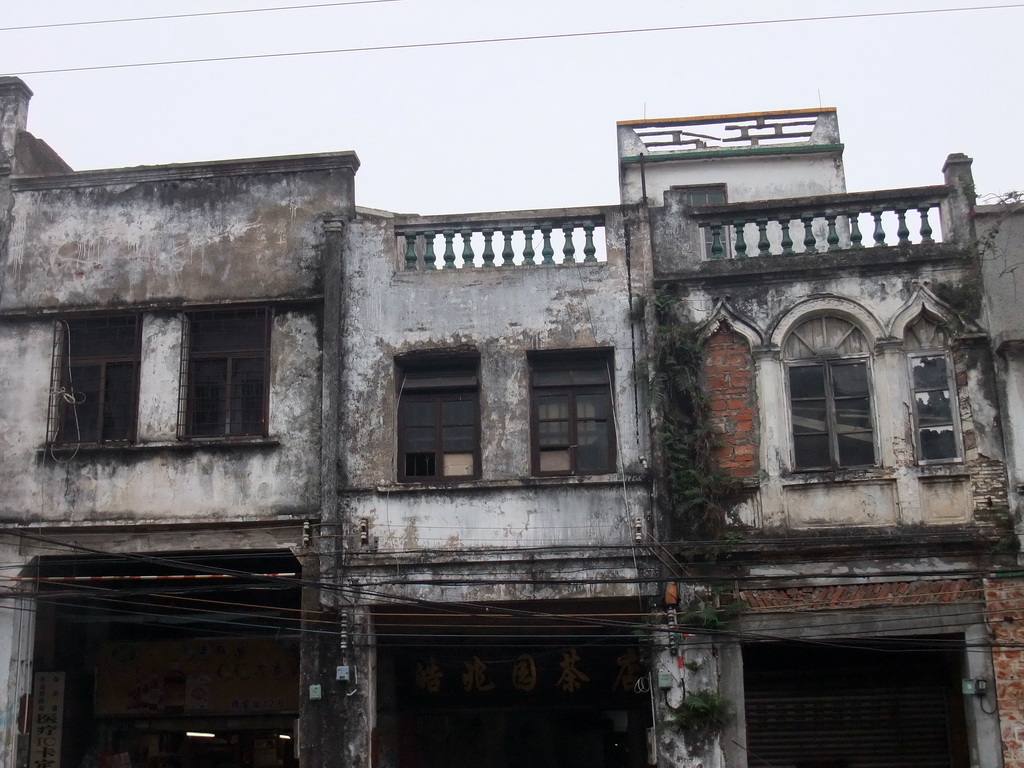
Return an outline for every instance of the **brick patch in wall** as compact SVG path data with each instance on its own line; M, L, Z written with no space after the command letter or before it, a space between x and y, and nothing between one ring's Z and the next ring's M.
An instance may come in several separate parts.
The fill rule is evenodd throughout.
M985 579L986 614L992 649L992 657L995 674L995 687L1004 757L1004 768L1024 768L1024 578Z
M831 586L813 586L784 589L740 590L739 599L746 603L751 611L799 611L902 606L945 603L981 599L982 585L978 579L872 583Z
M756 392L754 385L754 363L749 347L745 339L730 328L727 322L722 322L704 344L703 380L709 395L712 425L718 434L718 444L715 450L715 456L721 468L735 477L750 477L758 471Z

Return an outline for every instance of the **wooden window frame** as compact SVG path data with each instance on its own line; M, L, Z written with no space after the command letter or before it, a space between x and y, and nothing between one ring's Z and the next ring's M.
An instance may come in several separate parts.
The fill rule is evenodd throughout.
M141 358L141 315L132 314L84 317L58 321L55 327L53 351L51 397L47 428L48 444L55 447L70 447L85 445L131 444L136 440L139 393L139 373ZM99 369L95 387L85 388L84 373L87 368ZM114 368L128 369L126 381L118 383L111 378ZM116 339L119 329L130 333L131 337L120 343ZM108 331L111 335L96 348L96 339ZM88 434L82 434L83 424L92 421ZM88 419L88 412L96 407L93 419ZM110 345L121 348L116 350L101 348Z
M590 353L567 351L535 354L530 359L531 419L531 468L533 476L581 476L610 474L617 471L617 452L613 392L613 358L610 350ZM581 421L602 421L602 419L581 419L577 407L578 397L601 395L605 399L604 435L607 460L604 466L581 468L579 445L579 428ZM549 420L541 418L541 397L565 396L569 400L565 419ZM541 444L541 424L547 421L567 421L567 432L564 444L556 446ZM542 469L544 452L567 451L567 463L564 469ZM563 383L553 383L559 374L563 374ZM594 373L603 376L604 382L597 382Z
M227 440L241 438L267 437L269 416L271 309L265 305L188 311L184 315L182 348L181 391L179 406L179 437L183 439ZM199 341L205 334L215 335L214 324L224 325L233 321L252 324L250 328L235 337L203 348L208 343ZM258 417L235 419L236 414L252 412L253 395L237 391L257 381L260 388ZM260 369L256 375L247 377L242 361L258 360ZM200 372L200 366L223 364L223 374ZM222 392L214 398L202 395L202 386L216 388L219 383Z
M923 465L951 463L963 462L963 452L957 393L952 356L948 348L917 349L907 353L907 361L914 430L914 434L917 463ZM942 358L945 364L946 391L949 399L950 415L949 427L952 432L954 455L934 458L925 458L921 435L928 427L922 426L917 397L918 393L940 391L934 387L917 387L915 383L914 361L921 358Z
M873 396L873 387L869 362L867 356L833 358L791 362L787 364L787 402L790 414L790 434L792 441L792 466L796 472L870 468L878 465L878 453ZM796 443L798 434L811 434L796 432L794 404L812 400L825 400L825 431L816 434L826 435L829 452L827 464L803 465L798 464ZM838 412L838 402L847 399L866 399L868 404L867 416L871 427L857 430L848 430L842 434L867 434L870 440L872 457L871 463L844 463L841 456L840 435ZM818 368L822 371L824 389L822 398L798 398L793 395L791 371L801 369ZM867 393L855 396L841 396L836 393L834 372L836 368L862 366Z
M397 445L396 471L399 482L412 483L444 484L476 480L481 477L479 376L479 357L474 355L451 356L408 357L397 361L396 441ZM453 429L471 427L471 450L446 450L446 428ZM470 423L445 423L445 404L466 403L471 404ZM429 451L414 451L409 449L412 429L433 430L431 438L433 449ZM410 424L409 408L416 404L429 404L432 410L425 424ZM458 471L459 464L448 465L445 457L471 456L472 465L468 471Z

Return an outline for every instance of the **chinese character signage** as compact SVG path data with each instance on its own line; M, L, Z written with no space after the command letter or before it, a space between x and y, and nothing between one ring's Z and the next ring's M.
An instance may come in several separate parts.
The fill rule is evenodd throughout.
M30 735L30 768L59 768L61 760L61 750L63 718L64 685L65 677L63 672L41 672L34 675L34 704Z
M424 703L431 701L448 704L497 703L543 699L568 701L580 697L614 700L632 694L641 670L641 662L636 649L627 647L614 648L577 646L561 648L542 648L524 652L514 650L468 649L462 653L439 649L435 652L425 651L418 655L404 655L399 661L400 694Z
M293 713L299 710L299 654L297 641L281 641L270 639L237 639L225 638L143 643L118 643L101 646L97 667L95 699L96 714L101 716L148 715L231 715Z

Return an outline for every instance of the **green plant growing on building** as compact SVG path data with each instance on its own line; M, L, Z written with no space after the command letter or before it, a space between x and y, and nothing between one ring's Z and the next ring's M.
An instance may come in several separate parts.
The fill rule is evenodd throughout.
M734 709L730 700L713 691L705 690L687 694L677 706L669 706L663 715L662 728L672 728L683 734L687 740L696 744L704 744L719 735L734 717Z
M722 536L726 523L726 503L738 490L739 484L733 477L720 468L714 454L718 443L718 436L712 423L709 397L701 381L702 364L705 351L697 325L680 321L677 310L678 296L663 289L655 294L653 304L656 327L649 356L637 368L639 383L646 386L648 405L661 417L658 435L664 460L664 482L669 510L682 524L684 534L703 539L713 539Z

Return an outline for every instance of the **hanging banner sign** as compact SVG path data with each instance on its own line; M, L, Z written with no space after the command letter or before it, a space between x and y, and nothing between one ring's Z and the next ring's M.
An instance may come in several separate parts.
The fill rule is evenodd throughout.
M63 708L65 685L65 672L39 672L34 675L33 694L34 705L30 733L30 768L58 768L61 764L61 756L63 721Z

